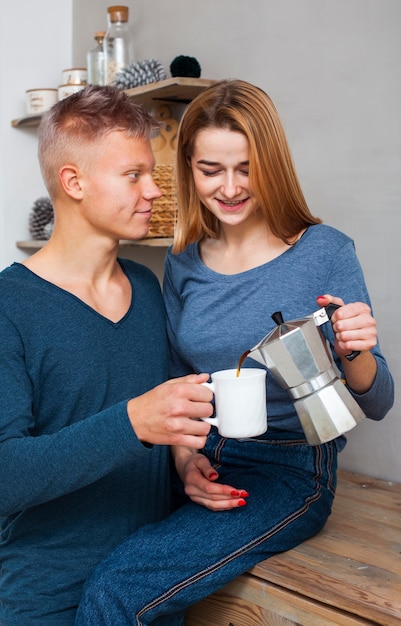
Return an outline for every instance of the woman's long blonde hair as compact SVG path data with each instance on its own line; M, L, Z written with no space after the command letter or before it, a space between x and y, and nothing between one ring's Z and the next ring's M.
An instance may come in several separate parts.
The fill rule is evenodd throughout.
M180 123L177 143L176 182L178 209L173 248L174 253L181 252L189 244L207 237L217 238L219 233L218 220L199 200L194 183L190 162L194 149L197 133L206 128L222 128L243 133L249 141L249 185L273 234L288 244L292 244L301 231L310 225L320 223L320 219L312 215L306 203L296 172L283 127L275 107L268 95L258 87L241 80L222 80L207 88L190 103L185 111Z

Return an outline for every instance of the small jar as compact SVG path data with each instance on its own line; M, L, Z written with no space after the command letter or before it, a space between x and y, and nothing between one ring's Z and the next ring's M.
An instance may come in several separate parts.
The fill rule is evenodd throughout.
M86 85L82 84L66 84L64 85L60 85L57 90L58 94L58 99L59 101L64 99L77 92L83 89Z
M96 46L87 53L87 67L88 83L96 85L106 85L105 76L105 69L104 56L103 43L105 36L105 31L98 31L94 33L94 38L96 42Z
M82 84L86 85L87 81L87 68L72 68L70 69L66 69L62 71L62 77L61 82L63 85L68 84L82 85Z
M38 88L26 90L26 111L28 115L38 115L50 109L57 101L57 89L51 88Z

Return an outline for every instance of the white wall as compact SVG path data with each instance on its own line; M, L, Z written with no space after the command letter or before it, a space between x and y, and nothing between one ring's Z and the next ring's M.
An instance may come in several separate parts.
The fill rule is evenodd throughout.
M271 95L282 117L304 189L312 211L354 237L367 280L379 326L381 343L397 384L400 377L401 330L396 312L401 309L398 274L401 269L401 248L398 239L401 228L401 120L399 104L401 100L401 39L399 35L401 3L397 0L253 0L248 3L238 0L203 0L202 4L184 0L128 0L136 38L137 59L156 58L162 61L167 69L175 56L182 54L197 57L205 78L239 77L258 84ZM69 54L74 66L83 66L95 30L105 28L107 0L71 0L72 6L58 0L39 0L33 5L23 0L2 11L1 27L2 75L1 107L2 133L0 190L1 266L23 254L15 250L14 241L27 237L27 217L32 201L43 193L35 159L35 132L10 129L9 120L23 112L24 91L31 86L56 86L60 71L69 66ZM401 439L400 402L397 396L395 407L382 423L365 421L350 433L348 445L340 459L343 467L390 480L401 480ZM19 31L17 53L22 59L7 66L15 35L4 26L15 14L23 16L24 36ZM134 257L149 264L161 275L164 251L134 250ZM70 45L71 28L74 36L72 49Z
M20 239L28 239L28 216L34 201L47 193L41 179L36 156L37 146L35 129L18 130L11 127L11 120L25 115L25 90L32 88L56 87L61 83L61 70L71 67L72 57L72 0L38 0L34 3L27 0L15 0L11 3L2 3L0 11L0 64L1 69L0 114L1 125L0 168L0 269L14 260L24 259L25 254L16 249L15 242Z

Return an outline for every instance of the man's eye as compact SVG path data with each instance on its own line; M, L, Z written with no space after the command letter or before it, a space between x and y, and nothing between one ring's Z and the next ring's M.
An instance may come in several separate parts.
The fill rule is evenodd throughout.
M129 178L134 179L132 180L136 181L138 180L140 175L139 172L131 172L128 174Z

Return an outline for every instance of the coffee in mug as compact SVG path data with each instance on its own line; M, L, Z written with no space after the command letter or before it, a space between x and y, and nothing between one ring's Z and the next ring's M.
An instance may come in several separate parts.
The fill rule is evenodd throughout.
M212 383L202 383L213 391L215 399L215 410L216 416L202 419L215 426L223 437L230 438L244 438L253 437L263 434L267 429L266 388L266 370L259 368L242 368L239 377L236 369L221 370L211 374Z

